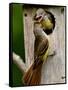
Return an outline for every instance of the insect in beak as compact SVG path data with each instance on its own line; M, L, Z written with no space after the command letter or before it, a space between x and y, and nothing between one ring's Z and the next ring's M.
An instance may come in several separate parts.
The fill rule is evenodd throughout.
M39 17L37 14L35 14L34 19L35 20L40 21L42 18L41 14Z
M36 14L35 13L34 19L35 21L40 22L42 20L42 16L41 15L39 16Z

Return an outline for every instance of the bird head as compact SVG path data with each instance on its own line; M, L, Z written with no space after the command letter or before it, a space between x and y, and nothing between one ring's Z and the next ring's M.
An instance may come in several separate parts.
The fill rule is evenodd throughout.
M51 34L53 32L55 25L55 20L54 16L51 12L47 11L43 10L45 9L39 8L36 12L35 16L34 17L35 22L37 23L41 23L42 25L43 31L47 34Z
M44 9L40 8L36 11L34 18L35 21L40 22L43 18L45 14L45 13Z

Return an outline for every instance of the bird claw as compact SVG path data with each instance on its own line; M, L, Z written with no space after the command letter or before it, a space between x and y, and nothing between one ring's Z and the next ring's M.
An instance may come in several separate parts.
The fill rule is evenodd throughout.
M53 51L52 53L47 56L55 56L56 55L56 51Z

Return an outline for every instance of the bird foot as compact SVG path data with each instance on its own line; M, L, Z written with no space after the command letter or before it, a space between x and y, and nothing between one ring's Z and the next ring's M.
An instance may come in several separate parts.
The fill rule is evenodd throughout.
M54 51L47 56L55 56L56 55L56 51Z

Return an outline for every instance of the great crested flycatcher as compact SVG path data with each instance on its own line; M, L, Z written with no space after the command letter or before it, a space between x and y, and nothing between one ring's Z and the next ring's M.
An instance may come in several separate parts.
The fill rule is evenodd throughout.
M23 79L24 79L25 86L26 85L39 85L41 78L41 71L42 65L44 61L44 59L45 61L47 57L49 44L47 34L46 36L45 32L40 28L34 30L35 39L34 52L34 61L32 65L30 67L25 74Z

